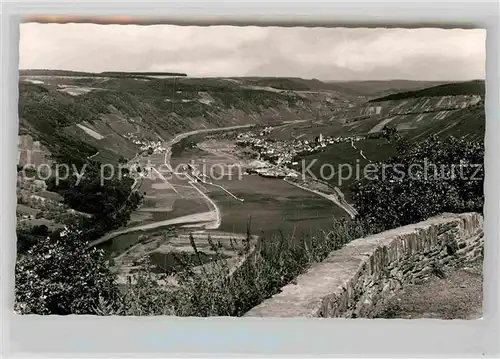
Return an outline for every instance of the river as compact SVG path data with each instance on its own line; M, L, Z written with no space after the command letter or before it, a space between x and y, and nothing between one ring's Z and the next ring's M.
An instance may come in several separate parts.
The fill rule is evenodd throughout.
M185 138L173 147L171 161L173 167L193 162L210 175L211 168L216 177L220 174L219 166L226 167L226 176L215 180L211 177L210 181L222 186L238 197L244 199L243 202L236 200L222 190L212 186L204 186L207 190L206 194L215 202L221 212L222 218L219 230L224 232L245 233L249 222L252 234L261 235L268 237L279 235L280 231L287 236L293 233L297 236L314 235L324 230L328 230L332 222L332 217L345 217L346 213L330 201L315 194L296 187L280 179L266 178L256 175L245 175L239 176L237 167L233 168L232 176L227 172L228 165L235 165L234 160L219 154L212 154L193 147L196 142L201 141L202 137L198 135Z

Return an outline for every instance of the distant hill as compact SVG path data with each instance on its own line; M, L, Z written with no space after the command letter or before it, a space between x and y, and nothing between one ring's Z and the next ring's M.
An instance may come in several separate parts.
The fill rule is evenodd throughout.
M309 91L334 90L334 88L327 83L316 79L306 79L289 77L285 78L277 77L242 77L244 78L239 78L240 80L256 86L272 87L272 88L284 90Z
M237 79L256 86L265 86L283 90L310 91L334 91L345 95L366 97L370 98L383 96L401 91L416 90L447 83L442 81L422 81L400 80L378 81L323 81L316 79L306 79L289 77L285 78L277 77L244 77Z
M383 96L394 93L412 90L417 90L437 85L448 83L443 81L423 81L401 80L389 80L387 81L349 81L345 82L329 81L326 83L330 84L332 89L334 88L338 91L355 95L368 97L370 98Z
M307 79L291 77L237 77L233 78L190 78L190 83L196 83L207 84L220 83L220 80L231 80L240 85L248 85L273 88L278 90L293 91L333 91L349 97L361 97L372 98L400 92L418 90L438 85L444 84L447 82L427 81L393 80L387 81L349 81L345 82L327 81L323 81L316 79ZM166 76L187 77L186 73L164 72L119 72L115 71L96 73L75 71L44 69L31 69L27 70L19 70L21 76L52 76L97 77L134 77L141 78ZM230 84L226 83L226 87Z
M453 83L444 84L430 87L419 90L413 91L401 92L378 98L372 100L369 102L379 102L395 100L401 100L413 98L430 97L448 96L471 95L478 95L484 98L485 90L485 84L484 80L473 80L473 81Z
M22 69L18 71L20 76L84 76L82 77L91 76L99 76L99 74L95 73L75 71L65 70L42 69Z
M136 76L174 76L185 77L188 75L184 73L164 72L102 72L101 75L110 76L131 76L129 75Z
M207 128L216 128L247 124L269 125L290 121L301 120L300 124L280 129L281 136L300 136L363 134L376 134L387 124L404 131L414 130L418 132L466 133L484 121L483 102L478 94L484 95L484 81L446 84L431 82L396 80L390 81L326 82L315 79L255 77L231 78L193 78L182 76L174 79L165 73L151 72L132 73L110 72L99 74L60 70L20 70L19 99L20 135L29 135L40 142L58 159L63 158L68 161L81 161L91 156L99 161L114 161L121 156L132 158L139 148L130 139L131 135L149 140L170 139L178 133ZM368 102L367 97L402 88L403 91Z
M148 140L169 139L179 133L193 130L251 124L269 124L316 118L320 106L322 116L329 116L338 109L349 104L347 100L340 98L315 98L314 94L299 95L293 92L270 91L264 88L248 88L245 81L237 82L216 78L197 78L181 77L176 79L118 75L105 78L87 73L45 70L23 72L30 74L20 79L19 94L20 135L29 135L38 140L58 159L74 162L80 161L99 152L95 159L108 162L116 160L121 156L132 158L139 148L128 139L132 135ZM35 77L44 73L43 79Z
M438 85L448 84L450 82L438 81L422 81L400 80L378 81L323 81L316 79L307 79L288 77L290 78L256 77L244 77L237 80L255 86L270 87L282 90L309 91L332 91L352 98L361 97L366 100L401 92L418 90L427 88Z
M428 87L417 91L405 91L375 99L371 101L364 101L333 114L331 118L324 121L307 122L291 125L286 129L280 129L275 135L283 139L299 135L304 138L313 139L321 133L328 136L363 135L376 136L386 125L408 133L410 137L417 139L423 139L432 134L447 136L451 135L479 139L484 137L485 114L484 107L484 81L470 81L459 83L451 83ZM384 85L376 83L379 90L384 87L388 89L394 86L394 81ZM365 86L370 82L360 82L356 85ZM421 83L412 85L422 86Z
M57 76L90 77L116 77L153 76L174 76L185 77L188 75L184 73L164 72L104 72L98 73L86 72L63 70L41 69L25 69L19 71L20 76Z

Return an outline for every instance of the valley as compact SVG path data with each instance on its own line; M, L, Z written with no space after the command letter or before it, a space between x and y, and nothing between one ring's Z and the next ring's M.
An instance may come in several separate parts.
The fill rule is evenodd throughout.
M373 162L383 161L395 154L395 147L380 135L386 127L392 127L416 143L432 135L444 137L452 135L469 139L482 138L484 134L484 82L453 83L397 82L340 83L288 78L193 78L186 76L121 75L97 74L60 75L45 72L34 74L20 72L20 117L19 166L70 164L82 166L89 162L125 167L131 190L143 196L141 203L131 214L127 223L93 240L89 245L105 249L109 258L118 259L117 269L129 273L142 255L155 258L170 251L192 252L190 234L209 258L211 252L205 237L221 241L229 256L236 256L231 239L243 239L250 234L272 240L276 237L313 237L329 231L333 218L350 218L356 215L350 192L351 185L362 179L346 172ZM33 180L19 179L18 192L18 219L50 223L51 230L64 227L64 216L41 211L49 203L61 213L73 213L74 209L64 203L64 193L55 188L33 188L32 181L45 181L39 176ZM325 163L336 170L327 180L313 183L308 179L301 182L289 176L310 165L311 174L319 178ZM286 178L250 174L247 170L262 160ZM196 173L189 165L210 169ZM255 139L241 143L242 135Z

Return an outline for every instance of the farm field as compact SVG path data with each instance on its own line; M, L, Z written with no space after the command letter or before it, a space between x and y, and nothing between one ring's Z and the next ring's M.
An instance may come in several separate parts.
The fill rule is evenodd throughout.
M144 194L144 202L140 209L133 214L127 227L131 227L137 224L144 224L171 219L182 216L209 211L210 209L200 192L190 185L188 179L181 175L177 175L167 172L162 164L164 163L164 154L156 154L150 157L150 164L158 171L151 171L151 177L143 179L139 191Z

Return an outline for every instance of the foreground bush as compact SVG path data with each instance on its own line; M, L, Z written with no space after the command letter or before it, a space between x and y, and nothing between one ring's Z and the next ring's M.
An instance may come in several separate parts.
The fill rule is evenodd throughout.
M353 198L360 217L379 231L421 221L444 212L482 212L484 201L483 187L484 183L484 142L476 142L450 137L443 140L433 136L418 144L411 144L406 139L387 129L387 134L390 140L395 142L399 154L384 163L375 164L369 179L355 183L352 187Z
M60 315L73 314L94 314L93 306L98 305L99 298L105 298L108 302L115 303L119 294L114 275L110 271L104 258L104 253L94 248L90 250L85 249L87 242L83 240L78 230L63 236L56 234L49 237L40 238L23 254L19 256L16 264L15 311L21 314L56 314Z
M19 256L16 266L15 311L22 314L58 314L137 315L220 316L240 316L267 298L279 292L280 288L308 268L311 264L323 260L331 251L342 247L345 243L368 234L369 230L360 222L346 219L334 219L330 231L313 237L297 239L283 236L276 238L262 239L257 243L253 243L249 233L246 240L234 246L247 259L240 267L231 267L217 245L208 239L218 259L209 265L201 266L203 260L197 250L195 242L191 242L197 259L189 263L179 258L184 269L175 276L175 283L170 285L172 276L154 274L147 260L133 280L122 286L117 283L117 277L110 269L102 251L94 248L87 250L87 236L75 223L63 237L57 233L37 240L27 251Z
M153 276L147 262L134 280L126 286L118 309L109 302L101 300L96 310L97 315L160 315L195 316L241 316L253 307L275 294L285 285L307 269L311 264L321 261L333 250L341 248L345 243L372 233L362 222L345 219L334 219L330 231L314 237L293 238L281 237L260 240L253 248L249 238L240 245L248 259L240 266L235 269L230 267L225 259L219 259L209 266L192 268L200 263L186 263L186 270L176 276L177 284L158 283L158 279L168 281L166 276ZM212 244L214 250L218 253L217 245ZM192 241L193 249L197 252L196 245Z

